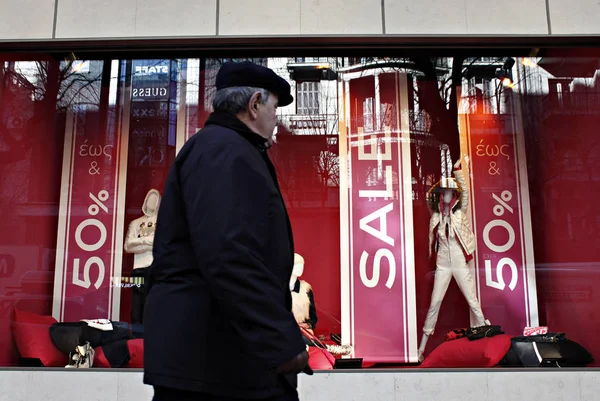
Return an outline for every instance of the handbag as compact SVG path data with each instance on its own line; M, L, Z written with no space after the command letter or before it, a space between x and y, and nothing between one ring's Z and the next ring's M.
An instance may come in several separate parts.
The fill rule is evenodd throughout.
M545 334L526 336L518 336L513 338L513 341L520 342L532 342L549 343L553 343L562 342L567 340L566 334L563 332L554 333L550 332Z
M335 364L335 358L327 349L327 348L316 336L306 329L300 326L299 326L303 335L307 337L316 346L312 347L309 347L309 366L314 369L319 370L328 369L332 369Z
M492 337L496 335L503 334L504 333L499 325L487 325L483 326L475 327L467 329L466 335L469 340L473 341L487 337Z

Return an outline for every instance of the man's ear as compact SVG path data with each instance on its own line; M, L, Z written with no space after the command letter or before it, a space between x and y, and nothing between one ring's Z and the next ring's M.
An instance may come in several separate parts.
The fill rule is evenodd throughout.
M259 105L262 103L262 93L257 91L253 94L248 103L248 110L249 114L252 119L256 119L257 117Z

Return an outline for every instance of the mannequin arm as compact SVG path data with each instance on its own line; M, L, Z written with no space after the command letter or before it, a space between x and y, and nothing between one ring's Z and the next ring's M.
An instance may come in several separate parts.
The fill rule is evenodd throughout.
M139 253L153 250L152 249L154 236L144 237L138 238L136 234L136 230L132 221L129 226L124 246L124 250L128 253Z
M468 210L469 196L469 191L467 187L466 182L463 171L460 167L460 163L456 163L459 165L455 165L453 173L458 183L462 189L461 196L461 209L465 214Z
M436 224L434 218L434 214L432 214L430 218L429 225L429 239L428 254L429 258L431 258L433 254L435 235Z
M432 249L434 238L434 233L430 231L429 236L429 240L428 253L430 259L432 256Z

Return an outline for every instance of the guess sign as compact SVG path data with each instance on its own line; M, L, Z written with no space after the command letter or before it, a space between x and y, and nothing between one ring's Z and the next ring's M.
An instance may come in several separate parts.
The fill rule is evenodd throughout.
M132 82L132 99L134 102L147 101L168 101L170 96L171 88L171 70L169 60L134 60Z
M132 94L133 98L145 98L150 99L163 98L168 97L168 89L163 87L164 88L159 88L153 87L155 88L137 88L133 89Z

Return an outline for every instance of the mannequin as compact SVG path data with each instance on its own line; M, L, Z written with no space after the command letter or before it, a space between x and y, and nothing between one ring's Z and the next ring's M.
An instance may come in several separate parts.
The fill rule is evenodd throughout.
M314 330L318 319L314 300L314 296L312 288L308 282L298 279L302 276L304 269L304 258L300 255L296 253L294 256L294 265L290 281L290 289L292 296L292 312L298 324L314 335ZM326 344L327 350L333 355L349 355L353 352L353 348L348 345L336 345ZM316 345L309 339L304 337L307 346Z
M153 260L152 251L157 216L161 197L159 191L155 189L151 189L146 196L142 208L143 216L132 221L129 226L124 246L125 252L134 254L134 263L132 275L133 280L136 285L133 288L131 318L131 324L139 324L143 323L143 314L145 299L144 283L147 278L149 265L150 266Z
M438 317L440 307L452 277L454 277L476 320L476 326L482 326L490 323L484 317L480 304L477 298L475 284L467 263L472 260L475 249L476 239L467 217L469 196L461 166L461 159L454 166L454 180L450 177L443 180L432 188L428 194L428 199L431 215L429 227L429 253L430 259L436 252L436 270L431 301L423 329L423 335L419 350L419 361L423 361L423 355L429 336L433 333Z
M304 260L302 256L296 253L294 255L294 265L290 281L290 289L292 296L292 311L298 324L308 330L312 333L318 321L312 288L308 282L298 279L302 276L304 268Z

